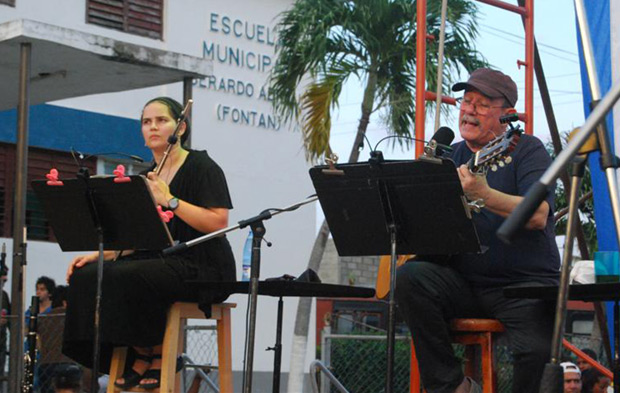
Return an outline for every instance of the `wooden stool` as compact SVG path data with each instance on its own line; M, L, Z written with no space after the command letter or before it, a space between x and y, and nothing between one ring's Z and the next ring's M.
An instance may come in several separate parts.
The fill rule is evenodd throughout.
M450 321L450 327L452 335L452 342L465 345L466 356L465 371L465 375L472 377L475 375L475 351L472 345L480 345L481 349L482 389L483 393L493 393L496 389L496 376L493 367L493 355L492 334L504 331L504 327L499 321L491 319L454 319ZM420 393L420 378L418 368L418 361L415 353L415 349L412 340L411 348L410 393Z
M176 360L180 350L183 346L185 324L187 319L205 319L205 315L198 307L197 303L176 302L171 307L168 314L162 352L162 365L160 393L169 393L180 392L180 378L176 378ZM217 320L218 365L220 389L220 393L233 393L233 388L231 347L231 325L230 310L237 305L233 303L222 303L213 305L211 319ZM138 387L131 389L122 389L115 387L114 381L122 376L124 370L127 347L119 347L114 349L110 367L109 381L107 393L114 393L122 391L129 391L144 392L145 390ZM152 392L157 390L149 390Z

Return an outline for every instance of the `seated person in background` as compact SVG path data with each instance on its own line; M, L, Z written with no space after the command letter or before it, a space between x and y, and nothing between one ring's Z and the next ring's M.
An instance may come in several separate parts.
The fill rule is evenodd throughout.
M76 365L72 365L61 369L60 368L53 378L54 393L80 393L82 390L81 378L82 376L82 370Z
M582 393L582 384L581 373L578 367L574 363L570 362L563 362L559 365L563 368L564 386L564 393Z
M62 343L62 339L65 323L67 286L56 286L53 296L51 311L39 319L38 324L39 339L38 337L39 353L38 367L37 369L41 393L54 393L52 381L57 372L69 366L75 366L75 362L65 356L61 353Z
M52 309L52 295L56 289L56 283L52 278L45 276L40 276L36 282L36 296L39 301L39 307L37 319L37 326L42 319L41 317L50 313ZM35 390L39 391L41 382L40 380L41 376L40 363L40 352L37 352L37 356L35 368L34 385ZM30 329L31 307L28 307L25 312L25 323L24 327L26 332ZM24 344L24 352L28 353L28 341L26 340ZM40 339L38 339L38 345L40 345Z
M235 262L228 240L223 236L196 245L174 255L164 256L159 252L137 251L123 252L105 251L104 259L100 320L101 354L100 363L102 372L108 372L113 349L117 346L130 346L132 357L128 359L126 371L121 378L109 382L124 390L138 385L144 389L154 389L160 385L162 345L168 308L177 300L199 300L199 307L210 314L211 304L223 301L228 295L214 294L203 288L199 290L186 284L186 280L195 279L210 281L235 281L236 275ZM141 113L142 135L154 158L154 163L146 174L147 182L156 204L174 212L174 216L167 224L173 239L185 242L228 226L228 212L232 205L224 173L206 152L186 149L183 145L190 133L190 121L182 121L179 130L179 140L174 143L158 176L153 170L161 163L168 146L167 138L175 132L183 107L176 101L167 97L160 97L147 102ZM68 268L67 277L69 284L68 305L63 347L63 353L87 367L92 367L97 266L98 253L75 257Z
M582 393L606 393L607 389L610 385L611 381L608 377L604 375L597 370L593 368L589 368L582 373Z
M576 363L582 373L586 370L592 368L592 365L585 360L581 358L577 357ZM593 359L593 360L598 361L598 357L596 353L592 349L586 348L584 348L580 350Z
M11 306L8 293L3 289L2 290L2 303L0 307L0 376L4 376L5 372L5 367L8 353L7 350L7 341L9 324L6 315L11 315ZM3 287L8 278L8 269L5 265L0 268L0 280L2 281Z
M42 276L37 279L36 284L36 295L39 299L39 315L43 315L49 313L52 308L52 295L56 289L56 285L55 281L51 278L46 276ZM25 322L26 329L28 327L29 319L31 314L30 312L30 308L29 306L25 312L26 321Z

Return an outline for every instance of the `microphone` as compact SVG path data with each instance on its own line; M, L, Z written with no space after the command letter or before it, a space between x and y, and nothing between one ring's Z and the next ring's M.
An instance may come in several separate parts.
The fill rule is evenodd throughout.
M451 142L454 140L455 136L454 132L448 127L442 126L435 133L427 145L424 149L424 154L427 158L431 158L442 157L447 151L451 151L452 149L450 146Z

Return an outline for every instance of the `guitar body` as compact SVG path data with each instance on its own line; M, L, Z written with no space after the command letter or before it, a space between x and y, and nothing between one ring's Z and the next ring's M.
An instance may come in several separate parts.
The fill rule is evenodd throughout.
M390 289L391 258L388 254L380 257L380 261L378 271L376 282L376 297L379 299L384 299L388 297ZM399 255L397 258L397 267L401 266L407 261L415 257L415 255Z

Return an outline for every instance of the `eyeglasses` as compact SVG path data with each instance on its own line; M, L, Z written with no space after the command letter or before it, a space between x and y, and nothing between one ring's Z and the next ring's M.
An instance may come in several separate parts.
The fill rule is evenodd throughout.
M481 115L487 115L491 108L504 108L504 106L493 106L476 102L478 103L474 103L470 100L463 97L456 99L456 104L460 109L465 110L469 110L473 108L475 112Z

